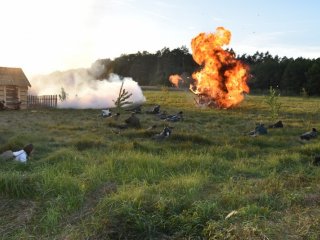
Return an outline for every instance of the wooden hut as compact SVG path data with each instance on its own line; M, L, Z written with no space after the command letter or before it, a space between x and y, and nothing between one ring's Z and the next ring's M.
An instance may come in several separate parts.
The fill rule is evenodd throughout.
M28 87L31 87L31 85L21 68L0 67L0 101L4 101L4 106L10 109L15 109L19 108L22 109L26 109L27 105Z

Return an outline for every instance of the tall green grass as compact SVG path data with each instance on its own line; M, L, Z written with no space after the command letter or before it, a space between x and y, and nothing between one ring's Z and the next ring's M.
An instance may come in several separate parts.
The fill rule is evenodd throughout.
M0 234L5 239L217 239L318 239L320 235L319 225L320 213L318 209L320 202L320 168L312 164L314 156L320 154L320 146L318 138L308 142L299 141L299 135L313 127L319 128L319 98L280 97L281 109L276 120L271 114L264 96L247 96L245 101L236 108L227 110L200 108L194 105L193 95L186 92L172 92L163 90L145 92L147 102L143 107L143 112L160 103L161 109L173 114L183 110L184 120L176 123L161 121L154 115L140 114L142 129L117 130L110 127L110 119L100 118L100 110L44 109L40 110L2 111L0 121L0 150L19 149L31 141L35 146L35 151L26 165L10 161L0 161L0 200L2 213L0 217ZM268 134L264 136L250 137L248 133L259 123L272 124L278 119L283 121L285 127L281 129L269 129ZM154 141L151 136L161 132L165 125L173 127L171 136L163 141ZM128 117L129 113L121 115L119 123ZM147 132L148 126L157 125L156 129Z

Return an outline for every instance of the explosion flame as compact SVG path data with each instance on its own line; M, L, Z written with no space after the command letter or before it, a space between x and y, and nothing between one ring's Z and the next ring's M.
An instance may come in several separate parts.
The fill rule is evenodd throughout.
M169 80L175 87L179 87L179 82L180 84L183 80L181 76L177 74L173 75L172 74L169 78Z
M225 45L229 44L231 37L231 32L222 27L218 27L215 33L205 34L207 33L201 33L193 39L191 43L193 59L200 65L203 66L201 70L192 74L192 78L196 81L190 86L190 90L194 93L199 96L199 103L204 103L210 106L214 106L218 108L230 108L236 106L244 100L244 93L249 93L249 88L247 84L248 74L248 67L240 61L236 59L234 54L222 48Z

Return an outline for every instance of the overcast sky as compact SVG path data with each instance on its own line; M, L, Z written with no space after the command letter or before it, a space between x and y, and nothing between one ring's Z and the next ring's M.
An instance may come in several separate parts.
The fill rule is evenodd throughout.
M124 54L135 53L139 51L146 51L153 53L165 47L172 49L183 46L190 48L190 41L201 32L213 33L217 27L221 26L231 31L232 35L230 46L239 54L245 53L252 54L257 51L269 52L273 55L292 57L320 58L320 1L312 0L206 0L59 0L2 0L0 8L0 66L17 67L22 67L28 77L35 74L45 74L55 71L61 71L73 68L90 67L95 60L102 58L114 58Z

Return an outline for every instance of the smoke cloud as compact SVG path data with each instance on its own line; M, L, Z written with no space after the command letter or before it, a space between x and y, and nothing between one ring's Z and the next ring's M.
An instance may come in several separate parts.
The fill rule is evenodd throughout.
M115 74L110 74L108 79L98 80L95 77L100 75L103 70L103 66L99 66L95 64L89 69L76 69L60 72L54 72L48 75L39 75L29 79L32 86L29 92L32 95L62 95L62 88L67 95L66 100L62 101L58 100L58 108L76 108L80 109L92 108L96 109L107 108L111 108L115 106L113 100L115 101L118 97L119 91L123 80L124 83L123 88L133 95L127 100L136 104L140 104L146 101L146 100L138 83L131 78L127 77L123 78Z

